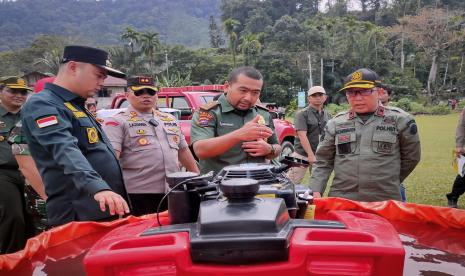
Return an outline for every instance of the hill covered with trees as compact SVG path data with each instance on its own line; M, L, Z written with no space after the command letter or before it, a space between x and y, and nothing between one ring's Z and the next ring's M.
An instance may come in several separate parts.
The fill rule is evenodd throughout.
M102 45L111 45L120 43L120 32L126 25L141 30L151 30L159 33L161 41L171 44L180 44L192 47L205 47L209 46L208 30L209 16L220 17L219 0L98 0L18 0L14 1L0 0L0 51L15 49L26 46L38 35L42 34L71 37L78 37L82 40Z
M287 106L296 98L297 91L306 89L312 85L324 85L334 103L344 96L338 92L344 77L357 68L368 67L379 73L383 81L394 88L396 99L404 98L415 100L423 104L430 104L451 98L465 97L465 1L459 0L230 0L172 0L168 1L106 0L101 1L49 0L36 1L28 0L19 0L14 3L0 3L0 17L4 11L3 6L39 2L54 3L61 8L39 12L41 14L65 14L68 10L60 7L60 3L77 13L81 11L73 6L90 5L100 12L89 11L93 16L83 12L81 26L70 18L71 23L61 26L52 20L46 21L49 26L57 29L70 27L71 32L66 34L48 33L37 37L24 48L0 52L0 75L19 74L34 70L53 73L57 70L63 46L70 43L77 43L102 46L109 50L114 66L130 74L145 74L157 77L161 86L171 86L204 83L223 83L231 68L242 65L253 65L264 73L265 85L261 96L265 101ZM173 10L178 13L194 15L206 22L206 29L198 29L194 23L189 26L197 30L191 34L210 44L201 48L186 47L189 43L173 42L166 34L171 28L164 18L170 18L168 11ZM181 34L189 23L174 17L173 24ZM104 29L112 25L93 22L97 18L106 18L118 26ZM46 15L29 24L27 28L39 28ZM349 2L362 8L358 11L349 10ZM19 12L10 9L10 17ZM21 24L19 20L6 23ZM126 6L122 11L116 5ZM105 36L112 37L106 43Z

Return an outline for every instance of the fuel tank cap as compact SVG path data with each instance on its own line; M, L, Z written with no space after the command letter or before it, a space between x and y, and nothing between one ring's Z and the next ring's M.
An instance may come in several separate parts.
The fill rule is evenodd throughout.
M232 179L221 181L220 185L220 189L223 193L225 197L226 197L230 200L239 200L244 199L242 200L252 199L257 193L259 189L259 184L257 180L245 178L238 178L236 179Z

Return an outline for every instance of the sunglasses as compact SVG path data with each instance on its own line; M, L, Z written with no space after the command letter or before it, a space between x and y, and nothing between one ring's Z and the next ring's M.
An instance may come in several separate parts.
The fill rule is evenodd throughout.
M22 96L27 96L29 92L29 91L24 89L23 91L23 89L19 90L7 89L6 91L10 93L11 94L20 94Z
M346 91L346 95L349 97L354 97L358 94L362 96L368 96L372 94L373 93L373 89L363 89L359 90L352 90Z
M157 94L157 92L153 90L149 89L140 89L142 90L133 91L134 95L138 97L144 94L145 93L150 94L148 95L153 96Z

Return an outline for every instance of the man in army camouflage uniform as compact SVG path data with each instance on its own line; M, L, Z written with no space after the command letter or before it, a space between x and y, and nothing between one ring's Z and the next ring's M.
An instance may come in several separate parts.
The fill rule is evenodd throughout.
M130 104L127 109L105 120L104 129L110 140L122 166L124 180L132 206L132 213L137 216L156 212L159 204L167 189L166 175L180 170L179 162L189 171L199 173L197 165L181 131L179 123L173 115L155 110L158 97L153 78L140 76L128 79L128 91L126 95ZM163 201L162 210L166 209L166 201Z
M399 184L413 171L420 159L420 143L415 120L407 113L400 109L393 107L384 107L379 104L379 93L384 93L377 87L381 84L378 75L372 70L363 68L354 72L347 77L344 87L340 90L345 92L351 108L350 110L338 114L328 122L325 131L316 153L316 162L313 169L310 184L316 198L324 193L328 179L334 169L334 178L328 196L341 197L359 201L367 201L400 200Z
M274 158L280 154L281 148L275 135L273 122L268 109L256 105L263 85L263 77L259 71L251 67L241 67L232 71L225 85L225 94L221 95L218 100L202 106L193 116L191 132L191 141L195 154L200 160L200 167L202 174L213 170L216 174L224 167L232 164L265 162L265 160Z
M21 175L18 169L18 164L12 154L11 146L7 143L7 139L11 130L20 119L20 110L26 100L29 89L26 85L23 79L16 77L7 77L0 80L0 190L0 254L15 252L23 248L27 239L26 228L26 214L24 194L24 179Z

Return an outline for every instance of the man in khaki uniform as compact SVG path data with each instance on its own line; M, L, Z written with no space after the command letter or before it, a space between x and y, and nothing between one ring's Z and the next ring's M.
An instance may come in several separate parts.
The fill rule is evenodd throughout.
M465 193L465 177L462 177L458 174L455 179L453 184L452 191L448 194L446 196L448 200L448 207L454 208L458 208L458 201L459 197ZM464 116L465 108L461 113L459 119L456 130L456 136L455 134L456 144L456 149L455 151L458 157L461 155L465 154L465 121ZM463 168L458 168L461 169Z
M327 121L331 119L331 115L323 109L327 96L324 88L320 86L314 86L309 89L307 98L309 105L305 108L299 111L295 116L294 123L297 135L294 145L295 145L295 150L290 156L306 160L311 164L307 167L293 167L288 171L287 175L293 183L300 184L308 169L311 171L312 165L316 160L315 155L316 150L319 143L320 137L323 133Z
M281 149L274 131L274 126L269 112L266 108L256 105L263 85L263 77L259 71L251 67L240 67L232 71L225 85L225 92L217 100L203 106L193 115L191 134L191 141L195 153L200 160L200 166L202 173L213 171L217 173L225 166L244 163L261 163L268 159L272 159L280 154Z
M380 84L378 75L372 70L363 68L356 71L348 76L341 91L345 91L348 100L351 107L349 111L340 113L328 122L325 131L316 153L316 162L313 169L310 184L316 198L324 193L329 176L334 169L334 178L328 196L341 197L359 201L367 201L400 200L399 184L413 171L420 159L420 142L415 121L409 114L400 109L393 107L384 107L379 104L379 93L384 93L377 88Z
M125 183L133 209L133 214L137 216L156 212L159 203L167 189L166 175L180 170L179 161L188 171L199 172L198 168L181 131L179 123L174 116L155 110L157 99L157 89L154 85L153 77L135 77L128 79L128 91L126 95L130 104L127 109L105 120L104 129L113 146L122 166ZM166 200L163 206L166 210Z

